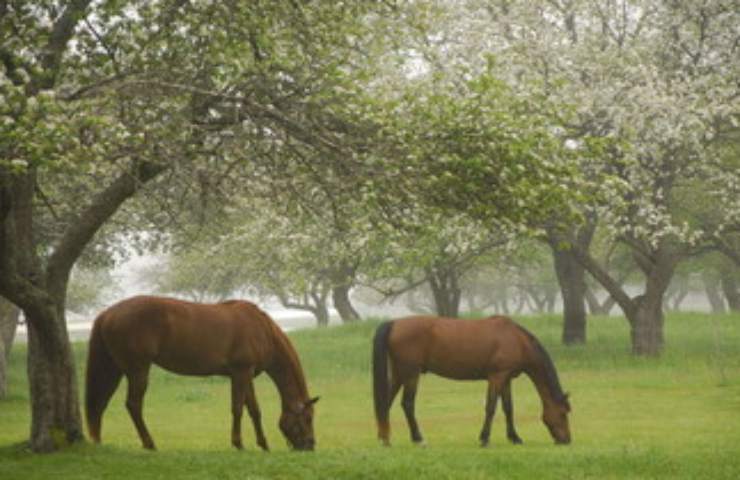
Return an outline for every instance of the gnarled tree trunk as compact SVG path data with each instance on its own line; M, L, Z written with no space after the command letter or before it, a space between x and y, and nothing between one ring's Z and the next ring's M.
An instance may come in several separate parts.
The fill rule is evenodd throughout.
M660 354L664 345L663 324L663 299L674 272L675 267L682 257L681 252L665 241L660 241L657 246L651 249L636 242L632 245L634 258L646 277L644 293L633 298L626 293L620 284L585 251L575 248L574 252L578 259L589 272L613 297L624 313L630 325L631 331L632 352L636 355L649 356L656 356ZM648 256L643 252L649 252Z
M67 334L64 313L67 284L71 270L85 247L104 223L114 214L124 201L133 195L141 184L154 177L164 169L160 166L142 162L125 172L95 195L63 233L52 249L38 243L35 234L35 219L36 171L32 166L23 172L11 172L0 167L0 294L20 307L24 312L29 335L28 366L32 424L30 442L31 449L38 452L53 451L65 445L83 439L73 355ZM48 253L44 259L40 258L40 252Z
M461 293L456 272L450 269L440 268L436 268L427 270L427 278L432 291L436 311L437 315L455 318L459 316L459 312Z
M56 450L65 445L77 442L83 439L82 423L80 415L75 363L65 324L63 309L42 305L26 312L28 329L28 375L30 387L30 396L32 412L31 437L31 446L35 452L48 452Z
M360 320L360 315L355 309L351 302L349 294L350 290L350 286L342 285L340 286L335 286L332 290L332 298L333 304L343 323L352 323Z
M355 280L355 274L356 268L345 263L339 266L333 276L332 297L333 305L343 323L352 323L360 320L360 316L352 304L350 297L350 292Z

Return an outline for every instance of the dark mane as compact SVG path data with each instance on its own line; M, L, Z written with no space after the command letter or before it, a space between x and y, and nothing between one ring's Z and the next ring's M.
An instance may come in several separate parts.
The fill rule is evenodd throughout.
M258 316L271 326L273 334L273 340L276 346L276 351L282 351L285 355L285 359L288 363L289 369L285 374L292 376L301 393L307 400L308 396L308 389L297 352L286 334L272 318L258 306L252 302L242 301L240 303L245 304Z
M560 383L558 375L553 362L549 354L544 347L534 335L522 326L517 324L520 329L525 333L532 342L541 358L545 373L546 381L555 401L566 407L570 410L570 406L568 396L563 390Z

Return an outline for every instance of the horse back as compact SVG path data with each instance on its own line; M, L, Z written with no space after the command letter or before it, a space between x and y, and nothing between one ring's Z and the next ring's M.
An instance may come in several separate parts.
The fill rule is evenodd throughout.
M457 379L482 379L487 377L490 372L506 370L516 374L525 368L530 354L529 338L513 321L506 317L499 316L476 320L426 316L414 316L395 320L389 339L390 354L394 362L394 368L408 371L400 374L411 374L413 370L424 372L428 371L445 377Z
M101 322L103 339L116 362L125 371L153 363L176 373L198 375L229 374L232 369L246 365L255 366L257 370L268 361L268 347L271 343L272 327L267 315L257 315L258 308L249 302L234 301L217 304L202 304L161 297L139 296L122 301L102 313L96 322Z

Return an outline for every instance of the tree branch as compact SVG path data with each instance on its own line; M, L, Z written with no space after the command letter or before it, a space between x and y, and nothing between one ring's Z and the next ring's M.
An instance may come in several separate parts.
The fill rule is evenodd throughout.
M611 296L620 306L626 312L630 312L634 310L635 306L634 302L624 290L620 284L615 280L611 276L589 253L574 245L571 247L574 255L577 260L607 291ZM627 315L628 320L633 316Z
M71 0L66 6L61 16L57 19L52 27L47 44L44 49L41 60L41 64L43 67L43 74L35 76L30 88L31 96L41 90L51 88L55 85L57 75L62 57L78 23L85 17L85 12L92 0Z
M139 189L141 185L154 178L167 168L163 165L150 162L138 162L134 167L133 172L128 171L124 172L103 190L98 193L65 232L53 250L48 263L47 278L51 285L58 285L60 281L65 283L74 264L86 246L101 227L119 208L123 202L129 198Z

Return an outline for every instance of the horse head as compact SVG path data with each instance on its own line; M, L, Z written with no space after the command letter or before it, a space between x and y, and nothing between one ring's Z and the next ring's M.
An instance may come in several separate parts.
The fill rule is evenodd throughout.
M319 397L315 397L306 401L297 403L283 410L279 423L279 427L293 449L298 450L313 450L315 446L315 439L313 429L313 406L319 399Z
M568 416L571 410L567 395L564 395L562 399L554 402L549 402L545 408L542 417L543 421L549 430L551 435L557 444L569 444L571 441L571 437L569 425Z

